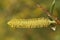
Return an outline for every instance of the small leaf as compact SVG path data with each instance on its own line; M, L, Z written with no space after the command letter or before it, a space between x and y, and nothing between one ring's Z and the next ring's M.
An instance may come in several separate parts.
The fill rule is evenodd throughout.
M55 4L55 0L53 0L50 10L51 15L52 14L54 9Z

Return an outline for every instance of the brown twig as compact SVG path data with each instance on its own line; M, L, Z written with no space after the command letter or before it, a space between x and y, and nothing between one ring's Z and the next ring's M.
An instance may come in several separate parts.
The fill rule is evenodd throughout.
M54 16L51 15L49 11L48 11L43 7L37 4L37 7L41 8L49 17L54 19L56 22L56 24L60 25L60 20L58 20L58 18Z
M37 4L37 7L41 9L50 17L52 17L49 11L47 10L43 7Z

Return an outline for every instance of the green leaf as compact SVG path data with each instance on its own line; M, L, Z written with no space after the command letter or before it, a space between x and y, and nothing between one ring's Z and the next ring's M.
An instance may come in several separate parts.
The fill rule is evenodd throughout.
M53 0L52 4L51 5L50 12L52 15L54 8L55 4L55 0Z

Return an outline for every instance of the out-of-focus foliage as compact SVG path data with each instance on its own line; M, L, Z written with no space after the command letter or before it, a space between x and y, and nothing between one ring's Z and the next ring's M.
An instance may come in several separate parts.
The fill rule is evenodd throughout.
M49 17L45 14L44 13L44 12L35 5L38 4L39 4L45 8L49 10L47 11L50 11L50 8L53 0L0 0L0 40L60 40L60 28L58 24L57 27L57 28L55 32L53 31L48 27L49 28L42 28L28 29L21 29L23 28L17 29L13 29L8 26L10 25L7 25L7 22L13 18L32 18L37 17L35 18L43 16L41 17ZM56 0L56 1L55 5L56 3L53 14L50 14L56 16L60 19L60 7L59 3L60 5L60 0Z

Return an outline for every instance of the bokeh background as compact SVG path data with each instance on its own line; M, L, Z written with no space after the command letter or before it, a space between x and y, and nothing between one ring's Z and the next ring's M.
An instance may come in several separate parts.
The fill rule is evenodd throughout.
M51 6L51 4L53 0L0 0L0 40L60 40L60 25L56 25L57 28L56 31L51 30L49 27L45 28L37 28L33 29L21 28L16 28L16 29L9 27L10 26L6 23L13 18L19 18L17 19L22 18L33 18L44 17L48 17L43 11L36 6L36 4L39 4L45 8L49 11ZM60 19L60 0L56 0L56 1L53 14L50 14L56 16Z

